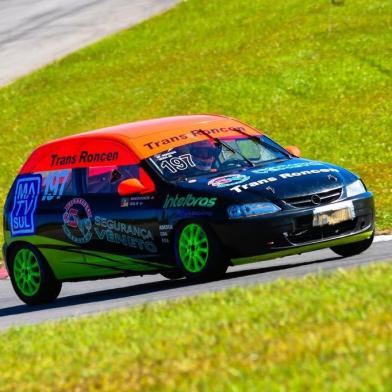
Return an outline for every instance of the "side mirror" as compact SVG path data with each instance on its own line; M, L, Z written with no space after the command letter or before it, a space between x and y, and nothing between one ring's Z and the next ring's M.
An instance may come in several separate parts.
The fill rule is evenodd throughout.
M294 156L299 157L301 156L301 152L299 148L295 146L286 146L285 148L290 154Z
M123 181L118 185L118 194L121 196L126 196L138 193L141 193L146 190L146 188L139 180L135 178L131 178Z

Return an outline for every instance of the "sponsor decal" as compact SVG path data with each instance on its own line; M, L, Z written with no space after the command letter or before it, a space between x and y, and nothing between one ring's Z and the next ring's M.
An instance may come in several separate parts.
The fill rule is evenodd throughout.
M299 177L308 175L335 172L340 172L336 169L332 168L324 168L320 169L314 169L288 173L282 173L275 177L269 177L264 179L253 181L249 183L245 184L237 185L229 189L236 192L240 193L244 190L262 185L268 184L280 180L285 180L291 178Z
M92 213L89 205L83 198L75 198L66 204L63 216L63 229L68 238L74 242L80 244L85 244L90 241L94 232L97 236L99 240L122 245L128 247L153 253L157 253L157 248L153 241L153 235L151 231L145 228L124 223L119 221L98 216L92 217Z
M84 163L91 163L110 162L117 161L119 157L119 152L117 151L106 152L94 153L90 153L86 150L82 150L79 155L73 154L75 155L63 155L63 156L56 154L51 154L51 162L50 164L52 167L57 166L69 165L79 163L79 164Z
M168 243L170 242L168 237L171 230L173 230L173 225L165 224L167 225L159 225L160 235L162 243Z
M65 211L63 215L63 229L68 238L69 238L74 242L80 244L84 244L90 241L92 237L92 214L91 209L89 205L84 199L80 198L74 198L67 203L64 207Z
M44 178L43 183L44 190L43 191L42 201L50 201L54 199L60 199L64 192L65 187L71 174L71 169L63 170L53 171L49 172L47 176Z
M129 205L129 198L127 197L123 197L125 198L121 198L120 203L120 208L128 207Z
M164 225L159 225L159 230L171 230L173 229L173 225L166 224Z
M203 217L212 216L213 214L213 212L208 210L201 211L183 210L179 210L177 214L176 215L181 217L184 218L199 217Z
M125 197L121 198L120 205L121 208L130 207L138 207L144 205L144 202L152 200L156 197L152 196L135 196L133 197Z
M220 127L222 128L208 129L204 130L200 129L193 130L187 133L184 133L154 141L149 142L144 144L144 146L151 150L157 149L163 145L167 145L167 149L169 149L171 144L176 143L182 140L193 139L198 139L206 134L214 136L218 136L223 135L228 132L231 132L236 130L240 130L245 131L245 127Z
M312 162L301 162L299 163L281 164L274 166L265 168L261 168L253 170L252 171L253 173L258 174L263 174L280 171L299 168L313 166L322 165L324 164Z
M12 210L10 214L10 221L11 233L13 236L31 234L35 233L35 213L37 206L38 199L41 186L41 175L32 175L30 176L22 177L17 179L15 187L15 191Z
M220 188L226 187L243 183L244 182L249 180L250 178L249 176L240 174L231 174L226 176L218 177L213 179L208 182L208 185L215 187Z
M238 193L241 193L243 189L244 190L262 185L268 184L272 182L274 182L278 180L276 177L268 177L270 178L260 179L262 180L253 181L249 183L235 186L231 188L230 187L230 191L234 191Z
M177 194L174 196L167 195L166 199L164 203L163 208L167 208L190 207L205 207L210 208L214 206L216 202L217 198L215 197L210 198L208 197L197 196L197 197L190 194L186 196L181 196Z
M147 195L145 196L133 196L128 199L131 201L147 201L155 199L155 196Z
M145 250L150 253L157 253L157 248L153 241L153 235L151 231L145 228L124 223L119 221L98 216L95 216L94 221L94 230L99 240L106 241L112 243L119 244L142 251Z
M333 172L339 172L339 170L332 168L323 168L321 169L316 169L306 170L298 172L285 173L279 174L279 177L283 179L297 177L314 174L328 173Z

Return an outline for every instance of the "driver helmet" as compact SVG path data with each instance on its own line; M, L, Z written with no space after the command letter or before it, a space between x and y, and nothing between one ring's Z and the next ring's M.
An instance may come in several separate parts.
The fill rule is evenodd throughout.
M217 147L214 142L209 140L205 140L197 143L192 144L190 147L190 152L192 156L194 162L197 169L205 171L210 171L213 167L220 152L220 148Z

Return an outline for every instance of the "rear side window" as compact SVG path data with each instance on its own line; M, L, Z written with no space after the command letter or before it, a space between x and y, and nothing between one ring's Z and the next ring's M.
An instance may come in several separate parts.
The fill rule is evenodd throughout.
M73 188L72 173L72 169L65 169L61 170L44 171L35 173L41 175L42 179L41 184L41 188L40 193L42 201L49 201L59 199L63 196L70 195L74 195L75 191Z
M87 193L94 194L116 194L119 183L127 179L134 178L139 179L140 175L140 169L138 165L130 165L122 166L114 165L112 166L92 167L88 168L87 172L86 187Z

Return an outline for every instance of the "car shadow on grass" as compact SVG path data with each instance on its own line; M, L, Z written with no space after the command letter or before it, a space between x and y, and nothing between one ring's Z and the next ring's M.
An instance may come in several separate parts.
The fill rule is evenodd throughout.
M159 298L153 295L153 294L170 290L185 288L195 286L203 286L208 285L211 290L230 287L230 284L219 284L215 288L214 283L228 281L233 279L260 274L264 274L286 270L292 270L299 267L304 266L342 259L341 257L331 257L323 260L315 260L298 263L283 264L275 266L263 267L237 271L229 271L219 280L202 283L192 282L185 279L174 280L176 281L165 280L132 285L124 287L101 290L91 292L60 297L54 302L46 305L28 306L23 304L0 309L0 317L36 312L53 309L64 308L77 305L114 300L124 298L146 297L139 302L130 303L130 305L142 304L148 302L169 299L164 296ZM196 289L189 293L180 290L177 296L170 296L170 298L197 294ZM282 274L275 277L271 277L271 280L282 277ZM207 290L201 289L200 294Z

